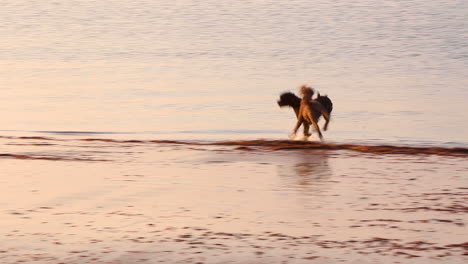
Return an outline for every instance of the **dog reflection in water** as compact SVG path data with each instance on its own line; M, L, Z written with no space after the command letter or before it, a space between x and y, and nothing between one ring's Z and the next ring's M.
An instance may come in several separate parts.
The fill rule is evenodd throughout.
M329 158L327 151L313 150L300 150L289 153L287 158L283 158L277 162L277 172L282 185L287 188L293 189L309 195L319 196L325 192L333 185L331 181L333 174L332 168L330 167Z

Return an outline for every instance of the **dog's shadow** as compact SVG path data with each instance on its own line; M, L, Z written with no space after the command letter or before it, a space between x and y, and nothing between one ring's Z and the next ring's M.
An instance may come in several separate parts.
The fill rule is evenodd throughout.
M299 190L299 191L314 195L318 195L324 192L328 188L332 174L328 159L328 155L326 152L308 151L301 151L297 152L292 152L288 159L288 163L282 163L278 165L278 174L284 182L285 187Z

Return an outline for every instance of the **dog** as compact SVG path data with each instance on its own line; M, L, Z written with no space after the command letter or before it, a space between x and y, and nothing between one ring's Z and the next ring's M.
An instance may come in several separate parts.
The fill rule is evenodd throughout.
M323 113L322 112L324 107L328 115L328 121L327 119L327 115L323 115L326 120L326 123L323 130L326 130L329 121L330 115L333 109L333 104L330 98L326 95L323 96L318 93L317 97L309 103L312 115L314 122L310 123L305 120L301 121L304 129L304 137L309 137L310 135L309 130L310 124L316 124ZM281 94L279 99L277 102L280 107L284 107L287 106L292 107L295 113L297 118L299 119L300 108L301 104L301 98L290 92L286 92ZM313 89L312 92L313 95Z
M315 129L318 133L321 140L323 140L323 136L317 123L319 116L317 113L321 113L325 118L326 122L323 128L326 132L330 118L328 113L325 107L320 103L316 101L312 101L312 97L314 92L311 88L306 86L302 86L300 91L303 97L302 97L299 110L297 117L297 121L296 125L293 130L293 135L296 135L297 131L304 121L308 123L313 125Z

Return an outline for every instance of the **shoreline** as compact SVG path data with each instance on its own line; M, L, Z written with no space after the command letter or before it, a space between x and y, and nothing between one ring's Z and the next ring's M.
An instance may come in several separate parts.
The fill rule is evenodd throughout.
M34 136L22 136L18 137L10 136L0 136L0 139L15 140L21 140L44 141L37 143L31 143L31 145L40 146L52 145L48 141L95 142L125 144L151 144L174 145L199 146L231 146L236 150L251 151L262 150L266 151L293 150L324 150L337 151L344 150L369 154L382 155L396 154L407 155L432 155L443 156L468 157L468 148L462 147L447 147L425 146L392 145L386 144L366 144L326 143L311 141L289 140L269 140L265 139L249 140L211 141L206 141L162 140L137 140L102 138L88 138L66 139L60 139L48 137ZM17 155L10 153L0 153L0 157L8 158L31 159L50 159L46 157L38 157L23 155Z

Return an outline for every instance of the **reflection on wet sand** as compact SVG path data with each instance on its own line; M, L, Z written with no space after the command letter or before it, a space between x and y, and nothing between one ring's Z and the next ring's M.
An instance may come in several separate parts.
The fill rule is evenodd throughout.
M284 184L291 187L312 195L316 195L324 191L332 176L332 171L328 162L328 153L321 151L298 151L288 154L288 162L281 163L277 166L278 170L278 174L285 182Z

